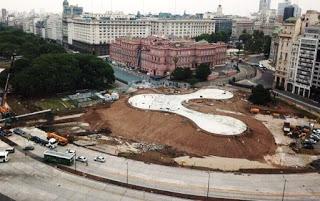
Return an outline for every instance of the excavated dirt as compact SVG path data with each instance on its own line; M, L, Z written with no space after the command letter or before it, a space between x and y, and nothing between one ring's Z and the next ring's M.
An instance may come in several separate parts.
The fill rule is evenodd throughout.
M260 122L248 114L244 115L227 113L224 110L243 113L247 111L248 105L239 95L231 100L225 101L214 101L209 104L205 101L197 103L193 101L185 106L203 112L217 114L221 114L239 119L246 123L249 128L247 132L240 136L227 137L209 134L199 129L189 120L183 117L177 115L151 111L144 111L130 107L127 101L129 97L124 97L110 106L110 108L101 108L89 110L83 117L83 121L88 122L93 130L96 130L107 127L111 128L113 136L120 136L124 138L136 141L141 141L149 143L163 144L169 146L178 151L187 153L188 155L201 156L207 156L211 155L224 157L237 158L244 158L254 160L263 160L263 156L274 153L276 148L275 142L272 135L266 127ZM143 90L137 93L154 93L154 91Z

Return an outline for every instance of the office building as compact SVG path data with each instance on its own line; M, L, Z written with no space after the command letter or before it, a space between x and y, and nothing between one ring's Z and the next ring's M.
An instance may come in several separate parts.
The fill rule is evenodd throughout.
M259 11L268 10L270 10L271 6L271 0L260 0L259 9Z

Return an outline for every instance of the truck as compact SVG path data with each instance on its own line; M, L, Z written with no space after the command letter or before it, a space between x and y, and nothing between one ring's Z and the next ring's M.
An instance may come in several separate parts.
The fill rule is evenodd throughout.
M291 131L290 122L286 121L285 121L283 126L283 130L285 133L289 133Z
M55 151L48 150L44 152L44 161L49 163L53 163L65 165L71 166L74 163L75 159L75 153L63 153Z
M57 134L52 132L48 132L47 134L47 138L48 140L52 138L56 139L58 142L58 144L64 146L68 144L69 143L68 139Z
M9 160L8 157L8 152L6 151L1 151L0 154L0 162L2 162L3 163L8 161Z

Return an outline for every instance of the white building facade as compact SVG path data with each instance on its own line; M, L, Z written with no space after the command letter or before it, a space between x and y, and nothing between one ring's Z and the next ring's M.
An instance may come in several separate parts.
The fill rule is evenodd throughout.
M191 19L175 20L167 20L157 19L151 21L151 34L154 35L170 37L185 38L192 38L198 36L202 34L210 34L215 32L215 21L211 20L195 20Z

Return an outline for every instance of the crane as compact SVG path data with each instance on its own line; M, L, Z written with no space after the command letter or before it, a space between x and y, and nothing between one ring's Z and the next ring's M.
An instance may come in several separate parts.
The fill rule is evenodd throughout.
M9 69L6 81L5 86L2 97L1 101L0 110L0 111L2 118L5 118L11 115L13 115L12 114L6 103L7 97L9 86L9 82L11 74L11 70L14 64L15 59L16 55L14 52L12 55L10 69Z

